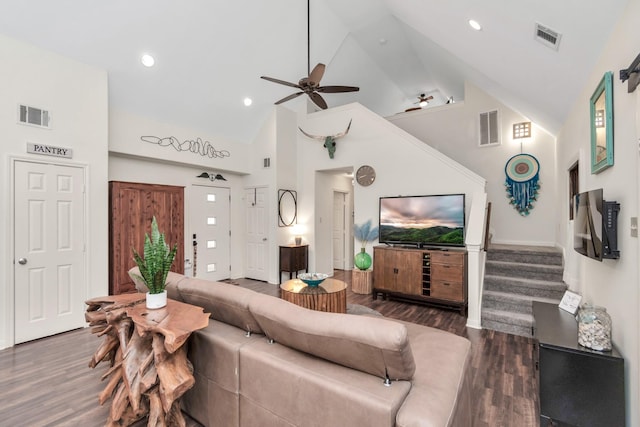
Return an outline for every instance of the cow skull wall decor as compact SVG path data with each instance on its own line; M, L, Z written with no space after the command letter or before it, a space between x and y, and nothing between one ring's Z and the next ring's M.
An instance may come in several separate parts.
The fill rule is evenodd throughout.
M327 148L330 159L333 159L336 149L336 140L346 135L349 131L352 121L351 119L345 131L334 135L324 136L318 136L309 134L303 130L299 127L300 131L306 136L313 139L323 142L325 148Z

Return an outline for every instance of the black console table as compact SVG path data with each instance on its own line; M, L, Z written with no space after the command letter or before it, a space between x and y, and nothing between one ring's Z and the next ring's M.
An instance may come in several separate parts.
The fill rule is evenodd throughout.
M304 270L308 273L308 245L288 245L279 247L279 275L278 280L281 281L282 272L289 272L289 279L292 279L292 273L296 273L296 278L298 271Z
M538 302L533 302L533 312L535 320L534 338L539 341L534 348L534 357L539 375L540 427L555 426L610 427L625 426L624 360L615 348L608 352L600 352L580 346L577 341L577 322L574 316L553 304Z

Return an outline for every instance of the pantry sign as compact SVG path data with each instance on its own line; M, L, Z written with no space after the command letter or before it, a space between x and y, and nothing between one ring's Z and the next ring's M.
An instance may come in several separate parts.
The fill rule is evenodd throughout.
M58 157L69 158L73 158L73 150L69 148L40 144L32 143L27 143L27 153Z

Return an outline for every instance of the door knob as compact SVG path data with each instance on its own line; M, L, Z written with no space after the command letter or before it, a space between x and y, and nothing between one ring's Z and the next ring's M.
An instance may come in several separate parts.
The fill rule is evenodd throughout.
M18 261L19 264L23 265L27 264L27 259L25 258L20 258Z

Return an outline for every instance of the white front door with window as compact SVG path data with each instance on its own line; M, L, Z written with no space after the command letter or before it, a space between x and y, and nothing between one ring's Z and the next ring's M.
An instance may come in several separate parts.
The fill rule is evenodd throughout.
M14 169L14 310L15 344L85 326L84 315L86 293L85 226L84 169L79 167L23 161L16 161Z
M223 188L198 185L192 185L189 206L190 215L191 237L198 244L193 247L195 265L194 276L205 280L219 281L230 277L230 188Z

